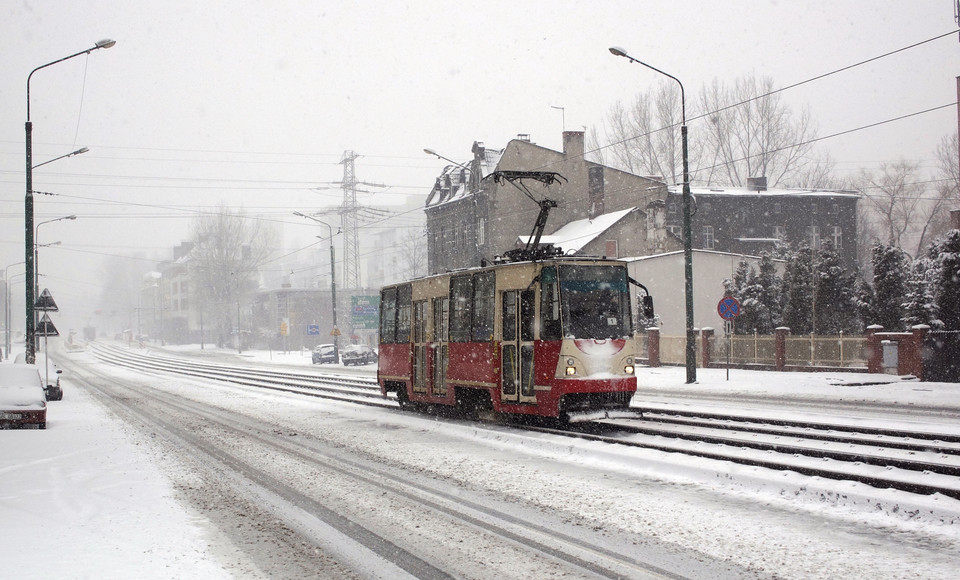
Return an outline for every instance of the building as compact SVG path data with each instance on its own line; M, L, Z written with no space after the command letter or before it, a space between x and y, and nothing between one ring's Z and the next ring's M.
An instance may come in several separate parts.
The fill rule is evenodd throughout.
M646 286L654 300L655 310L659 320L658 325L663 336L684 337L686 332L684 260L683 251L674 251L661 254L627 259L630 276ZM724 296L723 280L732 279L740 262L745 261L759 271L760 257L696 249L692 253L693 266L694 310L694 328L705 328L723 329L723 321L717 310L718 303ZM785 263L777 261L778 274L783 275ZM680 351L675 358L682 360L682 340L679 344ZM633 300L635 310L640 300Z
M446 167L426 200L428 268L430 274L480 265L495 259L529 240L540 210L539 200L549 199L557 203L550 211L540 244L552 243L569 253L613 257L644 255L681 248L680 239L666 230L666 185L660 181L636 175L588 161L584 157L584 132L564 131L562 152L537 145L524 135L512 140L501 150L489 149L479 142L473 144L473 160ZM494 178L497 171L538 171L560 174L556 184L548 186L532 181L519 184ZM580 232L591 230L590 239L574 240L570 229L564 234L561 230L579 221L573 229ZM586 222L609 223L608 229L597 231ZM568 243L559 244L561 238Z
M696 202L690 224L693 248L738 254L758 255L762 252L772 250L777 241L783 240L795 247L803 242L815 249L819 249L825 241L830 241L840 253L845 265L851 267L857 263L857 204L861 195L853 191L830 191L799 189L767 189L765 178L749 179L747 188L690 188ZM682 190L671 186L667 200L667 228L679 236L682 230Z

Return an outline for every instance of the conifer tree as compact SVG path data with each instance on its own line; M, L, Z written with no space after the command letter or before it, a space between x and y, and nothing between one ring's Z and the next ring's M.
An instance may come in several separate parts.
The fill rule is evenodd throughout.
M783 295L784 299L783 318L783 325L789 327L793 334L808 334L812 331L813 290L813 253L810 247L804 243L790 257L785 273Z
M907 290L906 280L910 270L910 260L908 255L900 248L891 244L875 243L872 248L873 280L873 285L875 296L872 312L874 318L866 323L882 325L887 331L899 331L905 329L903 319L905 315L903 305Z
M934 283L933 294L942 328L949 330L960 330L960 230L950 230L939 240L931 246L931 258L936 262L936 271L933 278Z

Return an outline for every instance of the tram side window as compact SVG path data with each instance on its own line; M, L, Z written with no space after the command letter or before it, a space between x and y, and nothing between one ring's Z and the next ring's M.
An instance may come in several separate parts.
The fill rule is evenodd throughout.
M450 296L451 300L449 333L451 342L469 342L471 338L471 330L473 310L473 279L469 276L460 276L451 278L450 285Z
M405 285L397 288L397 312L396 335L395 343L405 343L410 342L411 322L412 294L412 285Z
M495 312L495 272L491 271L478 274L474 276L473 311L473 318L472 341L477 342L486 342L492 340Z
M397 288L386 288L381 293L380 322L380 339L382 343L391 344L396 342L396 306Z
M556 268L551 267L543 268L540 277L540 316L541 320L540 329L540 340L560 340L562 336L561 332L559 290Z

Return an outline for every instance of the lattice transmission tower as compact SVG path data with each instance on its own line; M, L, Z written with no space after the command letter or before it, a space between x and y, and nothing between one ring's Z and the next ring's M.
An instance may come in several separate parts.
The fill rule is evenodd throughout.
M343 166L343 178L340 184L344 192L343 203L339 209L344 237L344 286L348 289L359 289L361 285L361 258L359 250L359 225L361 220L381 219L391 213L384 210L358 205L357 200L358 185L364 185L382 188L387 186L380 184L357 181L355 170L355 161L360 155L351 150L345 150L340 161Z

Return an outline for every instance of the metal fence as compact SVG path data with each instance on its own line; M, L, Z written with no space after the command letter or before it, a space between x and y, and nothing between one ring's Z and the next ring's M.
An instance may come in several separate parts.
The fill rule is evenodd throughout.
M851 336L840 333L836 335L818 335L788 336L785 340L785 366L802 367L866 368L868 357L868 339L860 335ZM776 337L771 335L754 335L713 336L709 340L712 363L727 363L728 357L731 364L741 365L776 366ZM660 359L663 364L683 364L685 360L685 336L660 336ZM697 346L698 364L702 364L701 341L698 335Z

